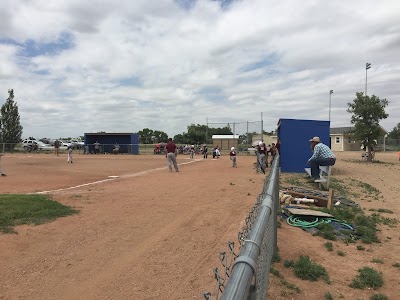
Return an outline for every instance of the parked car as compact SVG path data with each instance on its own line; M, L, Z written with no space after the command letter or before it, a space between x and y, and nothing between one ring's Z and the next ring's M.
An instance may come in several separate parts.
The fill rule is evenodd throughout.
M23 140L21 144L22 147L24 151L32 152L33 151L38 150L39 147L37 141L35 140Z
M27 152L38 151L52 151L54 150L54 146L49 144L44 143L40 141L34 140L23 140L21 144L22 149ZM68 147L62 144L61 145L59 148L60 151L68 149L66 148Z
M73 139L73 140L70 141L73 146L74 149L83 149L84 145L84 142L82 141Z

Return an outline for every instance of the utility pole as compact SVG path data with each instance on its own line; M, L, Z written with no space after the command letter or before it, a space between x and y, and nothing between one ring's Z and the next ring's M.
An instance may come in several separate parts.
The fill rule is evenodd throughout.
M263 114L261 111L261 141L263 141Z
M206 119L206 129L205 144L207 145L208 131L208 116Z
M367 96L367 70L371 68L371 63L366 63L366 79L365 88L365 92L364 96Z
M331 120L331 95L333 94L333 90L330 90L329 97L329 123Z

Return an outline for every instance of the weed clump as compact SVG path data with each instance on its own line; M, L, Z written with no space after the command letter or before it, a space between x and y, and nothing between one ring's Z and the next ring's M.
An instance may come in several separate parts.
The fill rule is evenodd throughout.
M293 268L296 276L304 280L316 281L321 277L327 282L329 282L329 277L327 272L325 268L317 263L311 261L311 259L307 256L300 256L298 260L299 261L294 262Z
M382 294L375 294L373 295L372 295L370 299L373 300L388 300L388 297Z
M333 244L331 242L327 242L324 244L327 250L329 251L333 251Z
M383 280L382 273L381 273L374 269L369 267L362 267L364 268L358 270L359 274L353 280L350 284L349 286L353 288L362 289L366 288L364 287L369 287L374 289L374 290L382 286L383 284Z

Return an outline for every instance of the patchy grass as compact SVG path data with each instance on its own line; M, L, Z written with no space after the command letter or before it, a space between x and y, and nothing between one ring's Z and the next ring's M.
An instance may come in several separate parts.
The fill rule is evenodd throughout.
M333 244L330 242L326 242L324 245L328 251L333 251Z
M357 245L356 249L357 247L357 250L365 250L365 247L361 245Z
M327 272L325 268L317 263L311 261L309 257L310 256L300 256L298 260L294 262L293 268L296 276L304 280L316 281L320 278L323 278L327 283L331 283Z
M375 270L375 269L368 267L362 267L364 268L358 270L359 273L352 281L349 286L353 288L362 289L363 289L367 287L371 288L375 290L380 287L383 286L383 280L382 273Z
M290 260L286 259L284 262L284 267L289 268L294 267L295 263L294 260Z
M388 297L382 294L375 294L371 296L370 299L373 300L388 300Z
M0 196L0 232L7 233L15 233L14 226L25 224L32 224L37 225L52 221L60 217L62 217L77 213L78 211L53 200L52 201L48 195L34 195L30 194L26 195L20 194L5 194Z
M349 196L350 193L349 192L348 185L342 180L332 177L331 176L330 188L334 189L335 190L335 194L337 193L341 195L346 197Z
M393 214L393 211L388 209L380 208L376 209L372 208L368 210L371 211L376 211L380 213L388 213Z
M367 163L378 164L390 165L394 165L394 163L390 162L385 162L377 160L374 160L370 162L364 161L360 159L342 159L342 161L346 161L347 162L363 164Z
M270 272L271 273L279 278L281 278L281 279L285 277L279 272L280 271L276 269L272 266L271 265Z
M397 268L400 269L400 263L394 263L392 266Z
M377 258L373 258L371 261L371 262L376 263L384 264L382 263L384 263L383 259Z
M376 215L366 216L362 210L362 209L355 207L348 208L346 207L333 207L332 209L322 208L318 208L318 210L328 213L334 216L335 219L344 221L348 224L354 224L355 228L354 233L350 233L355 235L353 236L348 235L351 240L356 238L360 239L365 243L369 244L375 242L379 242L376 234L378 229L376 224L381 222L381 218ZM327 224L322 224L325 226L321 226L322 231L321 235L326 238L332 240L333 238L334 231L331 225ZM331 228L329 230L328 226Z
M327 294L326 292L324 296L326 300L333 300L334 299L331 293L329 292L327 292Z
M333 227L329 224L325 223L323 223L316 226L316 227L319 231L315 234L324 237L325 239L332 240L336 240L336 234Z
M379 195L381 192L377 189L371 185L367 183L354 179L350 179L351 183L356 186L360 188L361 188L361 193L366 194L369 196L377 199Z
M293 290L297 292L298 293L302 292L301 291L300 288L296 286L296 285L289 282L284 279L280 279L282 280L280 281L282 285L283 285L287 288L291 290Z
M345 252L344 252L340 250L338 250L337 253L337 255L344 257L345 256Z

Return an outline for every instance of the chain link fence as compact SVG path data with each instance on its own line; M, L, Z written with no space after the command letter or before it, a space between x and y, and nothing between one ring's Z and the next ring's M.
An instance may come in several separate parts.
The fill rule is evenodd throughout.
M233 300L253 299L262 300L266 300L269 284L269 274L273 256L277 254L277 212L279 208L279 155L277 155L272 163L271 170L265 181L262 191L245 220L245 225L238 234L239 248L239 255L235 251L234 242L228 242L228 252L221 252L219 257L222 267L221 271L216 267L213 271L217 283L214 296L211 292L203 292L203 299L210 300L214 299Z
M382 137L377 140L376 150L381 151L400 151L400 139L394 139L384 138Z
M252 141L252 136L255 134L261 134L263 129L263 121L257 121L235 122L226 123L218 122L207 122L207 128L220 128L229 127L234 135L239 135L239 144L247 145L251 145ZM212 145L212 137L210 133L207 133L207 143Z

